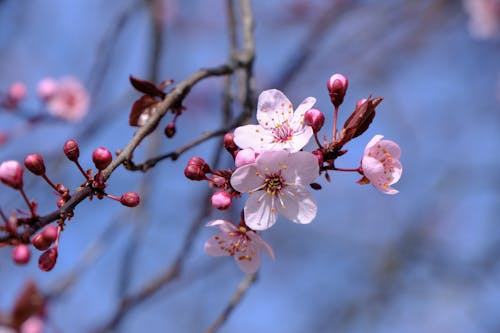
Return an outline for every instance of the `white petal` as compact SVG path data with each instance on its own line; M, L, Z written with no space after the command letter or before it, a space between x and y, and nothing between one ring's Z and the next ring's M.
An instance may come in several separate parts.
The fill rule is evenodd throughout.
M275 128L277 125L292 121L293 117L293 106L289 100L281 91L275 89L271 89L262 92L259 97L257 111L257 120L261 126L267 129Z
M305 224L310 223L316 217L317 211L317 205L315 200L310 193L306 190L298 187L294 187L284 191L286 193L282 197L283 206L278 204L278 208L281 214L287 219L296 223Z
M263 191L259 191L250 195L246 202L244 209L245 222L247 226L254 230L264 230L269 228L274 225L277 219L277 212L273 205L274 197L269 196L268 194Z
M309 97L305 99L304 99L294 112L294 114L292 122L294 125L302 123L304 118L305 112L312 108L316 102L316 99L313 97Z
M244 125L246 126L241 126L235 129L234 134L234 141L239 147L243 149L248 148L252 148L255 150L261 149L262 145L269 142L273 142L273 137L271 133L270 133L259 125Z
M375 135L368 143L365 148L364 153L366 155L370 149L372 147L385 136L381 135Z
M248 192L253 190L261 186L264 182L262 176L259 176L260 174L255 164L249 164L241 167L235 170L231 177L230 181L233 188L242 193Z
M255 164L257 168L261 173L265 174L269 174L274 172L278 172L284 164L287 164L287 161L290 154L289 152L282 150L278 150L274 151L263 151L257 158Z
M231 242L231 240L228 236L228 235L224 233L221 233L214 236L213 236L206 241L204 245L204 249L207 254L213 256L228 256L229 252L225 251L224 248L223 244L227 244Z
M234 256L235 260L236 260L237 264L241 270L247 273L253 273L257 271L260 265L260 257L257 249L255 245L250 243L246 252L244 253L240 252L236 252Z
M290 155L287 162L287 167L282 174L287 182L293 182L297 185L307 186L315 180L319 175L319 167L317 158L311 153L302 151L291 154Z
M308 144L313 134L313 130L310 126L306 126L299 132L295 133L292 137L291 141L288 141L292 144L290 144L291 148L289 149L291 153L301 150L304 146Z
M224 220L218 219L220 220L217 220L211 221L206 224L207 227L211 227L213 226L217 227L222 231L226 233L228 233L237 230L237 227L232 224L231 222Z
M267 255L274 260L275 260L275 255L273 250L271 246L260 237L256 232L252 231L248 231L247 234L253 243L255 244L256 248L263 252Z

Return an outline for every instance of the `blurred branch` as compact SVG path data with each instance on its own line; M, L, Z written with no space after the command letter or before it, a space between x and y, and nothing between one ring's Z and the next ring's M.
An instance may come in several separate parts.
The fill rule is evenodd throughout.
M207 333L212 333L216 332L229 317L235 307L239 304L250 287L257 279L257 273L252 273L254 274L249 274L242 280L237 289L235 293L230 301L216 320L212 325L207 331Z

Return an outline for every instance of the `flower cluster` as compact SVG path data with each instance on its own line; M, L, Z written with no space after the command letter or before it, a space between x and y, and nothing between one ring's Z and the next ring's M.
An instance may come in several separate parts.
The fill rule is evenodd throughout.
M234 159L235 169L214 170L200 157L191 157L184 173L189 179L199 181L205 180L218 190L213 194L211 202L215 208L223 210L230 208L232 200L247 196L238 227L225 220L217 220L206 224L220 229L220 233L207 240L204 251L213 256L233 256L243 272L251 273L257 270L260 262L259 250L274 258L272 248L257 234L275 225L279 216L299 224L307 224L313 221L317 213L317 204L309 189L319 190L322 186L314 181L322 174L330 182L329 171L356 172L362 175L359 184L371 183L383 193L394 194L399 192L391 186L401 178L400 147L392 141L382 139L382 135L377 135L367 144L359 166L351 169L340 168L335 165L336 159L345 154L344 144L366 132L374 117L376 108L383 98L369 98L360 100L340 131L336 128L339 108L343 102L348 86L347 77L335 73L326 83L331 102L334 106L332 136L330 140L325 136L322 144L317 136L325 122L325 115L319 110L313 108L317 98L307 97L295 109L290 101L281 91L274 89L263 91L258 98L257 109L257 124L241 126L224 136L224 145ZM303 150L313 136L318 148L310 152Z
M39 256L38 265L42 271L51 271L56 264L58 253L58 246L60 235L63 230L66 221L72 218L75 199L69 189L60 183L54 184L47 175L43 157L39 154L29 154L24 160L24 165L31 173L42 178L55 192L57 196L56 204L59 210L55 213L44 217L40 216L37 211L38 203L34 200L29 200L24 188L24 169L18 161L11 160L0 163L0 182L20 192L30 212L18 209L7 217L0 208L0 221L3 220L4 224L0 226L0 247L8 245L13 246L12 257L14 262L21 265L29 262L31 255L30 245L40 251L45 251ZM66 142L63 147L64 153L69 160L74 163L86 181L78 188L87 188L91 191L88 196L90 199L94 196L100 199L106 197L119 202L126 207L134 207L140 204L140 198L136 192L127 192L120 197L106 193L105 189L107 185L104 178L103 171L112 163L112 155L110 151L102 147L96 148L91 156L97 172L93 173L91 169L85 171L79 163L80 150L77 142L72 139ZM57 226L48 224L57 219ZM45 228L35 234L41 227Z

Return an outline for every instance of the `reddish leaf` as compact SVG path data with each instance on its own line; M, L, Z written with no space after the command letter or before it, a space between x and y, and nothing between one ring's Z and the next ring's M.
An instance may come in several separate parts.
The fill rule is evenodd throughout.
M144 111L145 113L147 109L154 105L158 103L154 98L148 95L144 95L139 98L139 99L135 101L132 107L131 112L129 116L129 124L132 126L138 126L138 122L139 118Z
M339 144L342 146L352 139L362 134L366 131L373 120L376 112L375 111L376 108L380 103L383 99L381 98L376 98L374 99L368 98L365 102L356 108L346 121L342 130L342 133Z
M153 97L160 97L162 100L165 96L165 93L153 83L147 80L137 78L131 75L129 77L131 83L134 88L143 93L149 95Z

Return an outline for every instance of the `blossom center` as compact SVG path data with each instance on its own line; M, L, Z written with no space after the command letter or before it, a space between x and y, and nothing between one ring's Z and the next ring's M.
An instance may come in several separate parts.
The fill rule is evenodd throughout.
M277 173L274 173L266 176L264 180L264 189L269 195L273 195L273 196L277 194L281 191L281 189L285 187L285 181L281 175L281 172Z
M288 122L284 122L286 123L276 125L276 126L273 131L274 141L275 142L283 143L291 140L293 136L294 131L293 130L288 124Z

